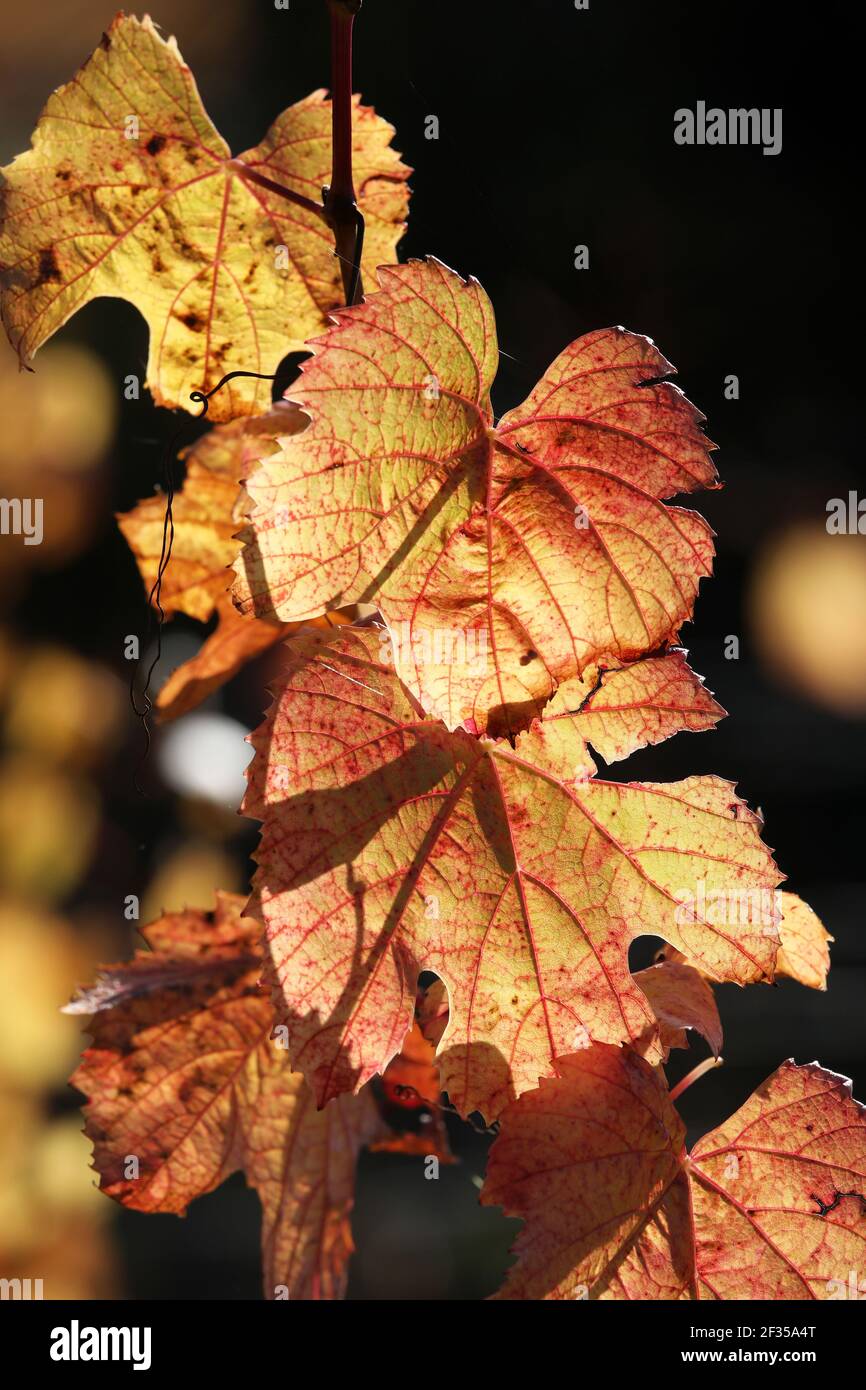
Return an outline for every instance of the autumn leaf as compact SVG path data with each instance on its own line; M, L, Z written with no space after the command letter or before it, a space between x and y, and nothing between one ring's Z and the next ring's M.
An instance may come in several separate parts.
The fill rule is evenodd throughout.
M158 601L167 619L180 612L204 622L217 613L217 625L196 654L175 669L160 689L155 705L162 723L185 715L233 677L244 665L302 625L242 617L232 605L228 589L240 543L236 538L245 494L241 484L251 463L276 448L278 439L301 428L306 420L294 406L278 401L266 414L215 426L180 457L186 461L185 481L173 499L172 514L174 532L170 559L160 583ZM163 551L166 503L162 494L140 501L131 511L118 515L118 524L133 553L147 592L156 607L155 583ZM311 625L329 628L349 618L334 614L313 621Z
M244 493L241 484L250 466L266 454L277 449L279 439L302 429L306 418L293 406L279 401L266 414L213 427L179 457L186 463L185 481L172 500L173 537L171 555L160 586L160 603L168 618L178 612L206 622L230 586L232 567L241 547L236 535L243 518ZM146 591L150 593L156 580L162 555L166 500L161 493L139 501L129 512L117 514L118 525L136 560Z
M442 1086L435 1054L435 1045L423 1032L419 1019L425 1006L424 991L416 1002L416 1019L404 1040L399 1054L392 1059L382 1076L381 1087L387 1116L393 1111L404 1114L408 1123L370 1144L373 1152L387 1152L438 1158L440 1163L453 1164L455 1160L451 1152L440 1102ZM409 1127L417 1118L418 1128Z
M581 735L609 764L623 759L644 746L661 742L680 730L702 731L713 727L726 713L705 688L702 679L686 664L684 651L674 650L658 658L648 658L624 667L602 672L592 671L584 679L574 678L561 685L544 711L544 722L552 727L555 720L567 720L575 725ZM585 772L592 776L597 769L593 760L588 757Z
M699 580L711 571L711 530L696 513L666 506L663 498L716 483L699 413L674 386L656 379L674 370L649 340L618 328L587 334L558 356L527 400L494 425L489 397L498 359L492 306L481 288L432 259L379 270L380 289L359 306L337 313L337 325L308 345L315 351L292 393L312 422L251 474L248 489L254 505L235 592L241 609L292 621L355 601L375 603L392 632L397 670L424 707L452 726L497 732L525 725L560 684L594 664L618 665L668 645L691 614Z
M647 744L659 743L680 730L698 731L712 728L725 713L702 684L701 678L687 665L682 651L674 650L660 657L651 657L606 672L593 668L581 679L576 677L562 684L544 709L542 722L534 728L535 756L564 778L585 779L595 775L598 767L590 752L590 744L609 763L620 761ZM575 748L583 744L583 754L575 763Z
M830 964L829 947L834 938L828 933L812 908L794 893L782 892L781 899L780 948L777 961L777 974L789 977L808 987L825 991Z
M402 1105L407 1108L430 1107L438 1105L442 1088L435 1060L435 1049L426 1039L416 1021L405 1037L400 1053L389 1064L383 1076L383 1090L389 1103Z
M260 145L235 159L206 114L191 73L172 38L164 41L151 21L119 14L75 79L52 94L39 119L30 149L6 168L0 240L3 322L24 364L84 303L103 295L124 297L139 309L151 330L146 383L158 405L189 408L189 393L210 388L234 368L273 374L282 358L326 325L328 312L343 299L331 232L316 213L243 178L244 166L317 203L331 175L331 105L319 90L279 115ZM366 218L364 270L369 277L376 265L393 260L406 215L408 170L389 143L394 130L356 99L353 111L353 162L359 205ZM238 378L212 399L210 413L215 421L251 414L268 406L268 383Z
M574 722L557 720L552 748L543 722L511 742L478 739L428 720L382 656L382 634L346 628L340 635L298 635L285 645L290 661L264 725L250 738L255 749L243 811L263 822L252 908L265 925L276 1008L289 1027L293 1062L307 1075L321 1103L384 1070L411 1024L418 975L432 970L448 986L450 1014L439 1057L443 1087L461 1114L480 1110L488 1119L586 1040L617 1042L643 1038L656 1022L645 995L628 971L628 945L643 932L661 936L715 977L746 984L772 975L779 934L759 917L730 927L681 910L684 893L701 881L712 890L770 893L780 879L757 823L727 781L700 776L669 784L624 784L585 778L586 747Z
M498 1297L508 1299L676 1300L683 1299L837 1299L852 1270L862 1269L866 1234L866 1120L863 1107L852 1099L849 1081L817 1066L785 1062L724 1125L704 1137L686 1155L684 1126L670 1100L662 1075L630 1050L599 1046L560 1061L558 1078L546 1080L507 1109L490 1155L482 1200L526 1221L514 1248L517 1259Z
M788 977L810 988L825 991L830 964L829 945L835 940L826 930L814 910L794 893L777 891L778 911L779 949L776 962L775 975ZM670 946L665 946L660 954L665 960L687 962L687 956Z
M349 616L339 613L328 614L305 624L283 624L242 617L234 607L229 596L225 595L217 607L217 627L205 639L198 652L175 669L160 688L155 703L159 723L167 723L190 712L231 679L248 663L300 628L324 629L350 624Z
M219 893L215 914L191 911L166 915L143 930L151 951L138 953L131 964L106 968L96 985L73 1000L72 1012L97 1011L90 1026L93 1040L72 1080L86 1096L85 1119L102 1190L130 1209L184 1214L189 1203L240 1168L261 1199L265 1295L331 1299L342 1295L352 1243L349 1223L357 1152L382 1129L370 1092L341 1099L319 1112L302 1077L291 1072L287 1051L274 1036L273 1007L258 986L261 963L257 924L242 916L243 898ZM137 1173L130 1170L130 1155L137 1160Z
M216 628L203 642L198 652L175 669L160 688L155 703L160 722L168 722L189 713L225 684L251 660L273 646L296 626L291 624L270 623L264 620L251 620L238 614L229 596L225 595L217 607L218 622Z
M666 1052L673 1048L687 1046L686 1030L695 1029L703 1035L716 1058L720 1055L723 1038L722 1026L712 989L699 971L689 965L674 961L662 961L646 969L635 972L633 978L647 996L658 1024L661 1040Z
M217 626L194 655L172 673L159 691L155 706L163 723L191 711L252 659L278 642L294 625L244 618L235 610L228 593L232 565L241 545L236 538L245 495L241 484L252 462L277 447L278 439L301 428L305 419L296 408L279 401L266 414L215 426L180 457L186 462L185 480L172 502L173 537L170 558L159 587L158 601L167 619L180 612L204 622L217 612ZM134 555L149 597L156 607L155 584L163 552L166 504L163 494L141 500L131 511L118 515L118 524Z
M436 979L417 995L415 1013L416 1021L423 1035L434 1049L438 1048L447 1026L449 1013L447 988L441 980Z

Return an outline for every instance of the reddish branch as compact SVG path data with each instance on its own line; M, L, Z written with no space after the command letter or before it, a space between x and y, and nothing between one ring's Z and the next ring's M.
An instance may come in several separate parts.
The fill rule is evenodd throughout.
M361 7L362 0L327 0L330 16L331 44L332 142L332 175L330 184L323 189L321 205L263 174L237 158L229 163L241 177L321 217L333 231L336 255L339 257L345 304L352 305L364 298L360 267L364 236L364 218L357 204L353 181L352 158L352 36L354 19Z
M324 195L325 216L334 233L336 252L340 259L345 302L349 305L359 302L363 295L360 266L364 227L363 217L357 206L352 170L352 38L354 19L361 6L361 0L328 0L331 27L332 163L332 180Z

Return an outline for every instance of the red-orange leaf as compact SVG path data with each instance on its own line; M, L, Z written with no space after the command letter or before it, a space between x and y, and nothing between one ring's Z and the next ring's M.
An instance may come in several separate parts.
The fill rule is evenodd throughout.
M240 1168L261 1198L264 1283L266 1297L340 1297L352 1244L350 1225L356 1154L381 1128L372 1096L343 1097L319 1112L301 1075L293 1074L267 998L258 987L261 964L257 924L241 915L243 899L222 893L214 915L193 911L166 915L143 931L152 951L139 953L130 965L109 967L95 987L72 1002L74 1012L98 1010L90 1026L93 1038L72 1081L88 1098L84 1113L102 1189L124 1205L139 1211L183 1213L190 1202Z
M655 1017L628 968L628 944L644 932L678 945L715 977L746 983L772 975L779 934L760 920L716 925L681 909L682 898L701 881L711 889L771 892L779 876L752 815L722 778L698 777L663 786L571 778L586 753L579 731L567 720L555 720L553 745L538 724L512 744L449 731L424 716L379 652L376 632L345 628L340 635L298 635L285 645L291 659L266 722L256 733L244 812L264 821L252 909L265 921L278 1011L289 1025L293 1057L323 1101L385 1069L412 1021L418 975L432 970L449 986L450 1016L441 1048L442 1085L462 1114L477 1109L492 1119L512 1095L532 1086L583 1040L623 1041L644 1038Z
M373 1151L435 1157L442 1163L450 1164L455 1161L451 1152L440 1103L442 1087L435 1055L435 1048L422 1031L417 1019L404 1040L401 1052L389 1063L382 1079L382 1091L385 1104L410 1119L418 1119L418 1128L396 1127L394 1132L374 1141L370 1146Z
M510 1299L822 1299L844 1297L851 1270L863 1270L866 1249L866 1113L851 1097L850 1082L817 1066L785 1062L728 1121L684 1153L685 1129L669 1098L662 1075L630 1050L598 1046L559 1062L559 1076L520 1098L502 1117L501 1132L491 1150L482 1201L526 1219L515 1246L517 1259L498 1297Z
M383 1090L389 1103L399 1104L411 1109L424 1106L433 1107L438 1105L442 1088L435 1060L435 1047L426 1039L416 1021L405 1037L400 1054L390 1062L383 1076Z
M674 641L682 623L690 618L699 580L710 572L712 550L710 527L695 513L668 507L663 498L716 484L700 414L674 386L654 380L673 370L649 340L618 328L587 334L558 357L528 399L494 426L489 397L498 359L492 306L480 286L432 260L379 270L381 289L356 308L339 312L337 326L311 343L315 354L292 393L312 419L308 429L264 461L248 481L254 507L236 590L242 609L291 621L355 602L376 603L390 628L398 672L428 712L438 713L451 728L467 721L478 730L521 727L561 683L595 663L620 665Z
M282 640L285 636L301 627L326 628L347 624L350 620L340 613L330 614L305 624L282 624L241 616L233 606L230 596L226 593L217 606L218 623L216 628L204 641L198 652L173 671L160 689L155 703L160 722L168 722L190 712L233 677L248 662Z
M194 709L235 675L248 662L274 645L296 625L246 619L238 614L227 593L217 605L218 622L216 628L205 640L197 653L174 670L159 690L156 706L160 720L165 722L178 718Z

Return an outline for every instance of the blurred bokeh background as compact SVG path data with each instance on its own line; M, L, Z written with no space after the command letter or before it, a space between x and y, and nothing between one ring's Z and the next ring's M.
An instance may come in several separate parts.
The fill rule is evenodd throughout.
M710 770L731 778L766 817L765 833L792 887L814 906L835 938L828 995L794 986L719 990L727 1062L686 1093L681 1105L693 1135L721 1121L787 1055L850 1075L866 1099L863 924L866 739L866 536L827 536L826 503L865 486L857 410L863 369L852 292L860 276L849 190L860 147L853 45L838 42L847 11L829 2L802 24L797 7L779 3L608 0L577 12L569 0L479 5L366 0L357 28L355 88L398 128L396 145L415 169L410 227L401 255L432 253L483 283L496 307L503 361L493 400L498 413L521 401L551 358L579 333L616 322L651 335L680 370L679 383L706 413L726 489L695 501L718 532L718 565L683 636L693 664L731 715L715 733L681 737L637 756L615 775L663 780ZM0 538L0 1273L44 1278L47 1297L258 1297L258 1202L238 1178L193 1206L186 1221L121 1212L96 1192L69 1074L82 1043L81 1023L57 1010L100 960L123 959L136 944L123 899L140 896L142 920L183 904L211 906L215 887L245 891L256 828L236 816L244 733L260 722L273 652L252 665L196 715L158 734L141 797L132 786L142 734L128 707L123 638L144 628L144 593L132 558L112 519L158 484L161 444L175 427L169 413L122 397L123 376L145 371L146 327L129 305L104 299L85 308L37 358L35 374L19 374L11 350L0 348L0 495L44 497L45 543ZM458 1163L426 1183L420 1158L372 1154L361 1160L350 1297L476 1298L499 1283L515 1225L476 1203L488 1138L449 1120ZM293 0L285 12L268 0L154 0L154 19L176 36L214 121L236 151L256 143L277 111L329 80L324 0ZM0 157L25 149L44 100L92 51L113 10L98 0L50 0L6 9L0 93ZM783 152L774 158L752 148L682 148L673 143L673 111L702 99L709 105L783 107ZM199 646L202 629L180 617L168 629L157 683ZM704 1054L698 1044L671 1067L674 1078ZM589 246L589 270L574 270L575 245ZM439 117L439 140L424 139L426 116ZM647 964L653 943L634 948L633 965ZM739 399L725 399L728 376L738 376Z

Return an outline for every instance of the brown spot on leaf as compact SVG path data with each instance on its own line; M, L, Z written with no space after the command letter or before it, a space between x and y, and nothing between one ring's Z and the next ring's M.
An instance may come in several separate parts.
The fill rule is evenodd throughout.
M194 1069L181 1083L178 1090L178 1100L183 1104L187 1103L195 1091L199 1084L199 1076L198 1069Z
M148 141L145 147L147 153L153 156L157 155L166 145L166 137L154 133Z
M194 311L190 311L179 316L182 323L193 332L198 332L202 330L205 322L201 315Z
M60 271L55 252L53 248L47 248L40 253L38 271L38 283L44 283L61 278Z

